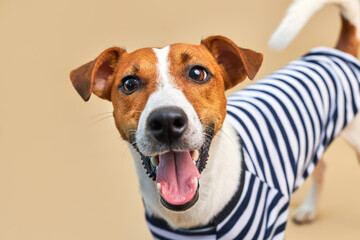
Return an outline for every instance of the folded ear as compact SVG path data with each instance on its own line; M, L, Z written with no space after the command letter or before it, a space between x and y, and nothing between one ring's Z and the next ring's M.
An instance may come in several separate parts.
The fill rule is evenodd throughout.
M229 39L225 37L221 36L212 36L202 40L201 44L205 46L212 54L220 66L223 68L225 85L225 90L229 89L233 87L242 81L248 76L252 80L255 76L259 69L262 63L263 59L263 55L254 51L247 49L241 48L237 46Z
M88 101L90 97L92 92L96 95L107 100L111 101L111 88L113 81L113 76L115 72L119 59L124 52L126 52L125 50L117 47L113 47L108 49L103 52L94 60L81 66L70 73L70 78L73 85L82 98L86 101Z

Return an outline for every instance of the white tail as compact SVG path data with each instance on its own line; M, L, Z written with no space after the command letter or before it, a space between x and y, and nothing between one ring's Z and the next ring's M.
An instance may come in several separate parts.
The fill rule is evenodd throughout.
M328 4L334 4L339 7L342 15L345 18L358 29L360 29L360 8L358 0L294 0L293 4L288 8L286 15L283 20L270 39L269 44L272 48L279 50L283 49L288 46L291 41L295 38L300 31L312 16L319 10ZM356 33L358 39L360 39L359 30Z

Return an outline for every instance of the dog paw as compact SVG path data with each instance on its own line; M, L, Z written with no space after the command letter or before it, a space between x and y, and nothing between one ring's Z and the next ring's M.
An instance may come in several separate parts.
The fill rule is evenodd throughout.
M303 205L296 209L296 210L292 217L293 222L297 224L301 224L313 222L312 221L315 219L316 211L314 207L315 206Z

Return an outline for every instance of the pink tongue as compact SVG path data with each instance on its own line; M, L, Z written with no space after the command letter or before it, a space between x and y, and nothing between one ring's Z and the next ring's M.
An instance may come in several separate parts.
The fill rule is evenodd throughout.
M159 155L159 166L158 164L156 183L161 183L161 189L160 191L163 198L169 203L175 205L182 205L190 201L193 197L196 192L196 188L197 186L195 180L200 178L200 175L195 165L194 165L189 151L183 152L173 152L171 151L166 153Z

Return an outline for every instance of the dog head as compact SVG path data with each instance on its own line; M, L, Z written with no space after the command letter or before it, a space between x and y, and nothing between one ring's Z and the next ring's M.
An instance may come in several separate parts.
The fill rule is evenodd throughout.
M237 47L231 40L220 36L213 36L202 41L200 45L193 45L177 43L161 49L155 48L145 48L129 53L120 48L109 48L102 53L95 60L85 64L71 72L70 78L75 88L86 102L90 97L91 93L112 102L114 109L113 113L116 126L122 138L133 146L140 155L149 177L153 179L161 196L161 202L166 208L177 211L186 210L196 203L198 196L199 180L201 171L205 168L211 140L220 129L226 116L226 101L225 92L248 77L252 80L262 64L262 54L250 50Z

